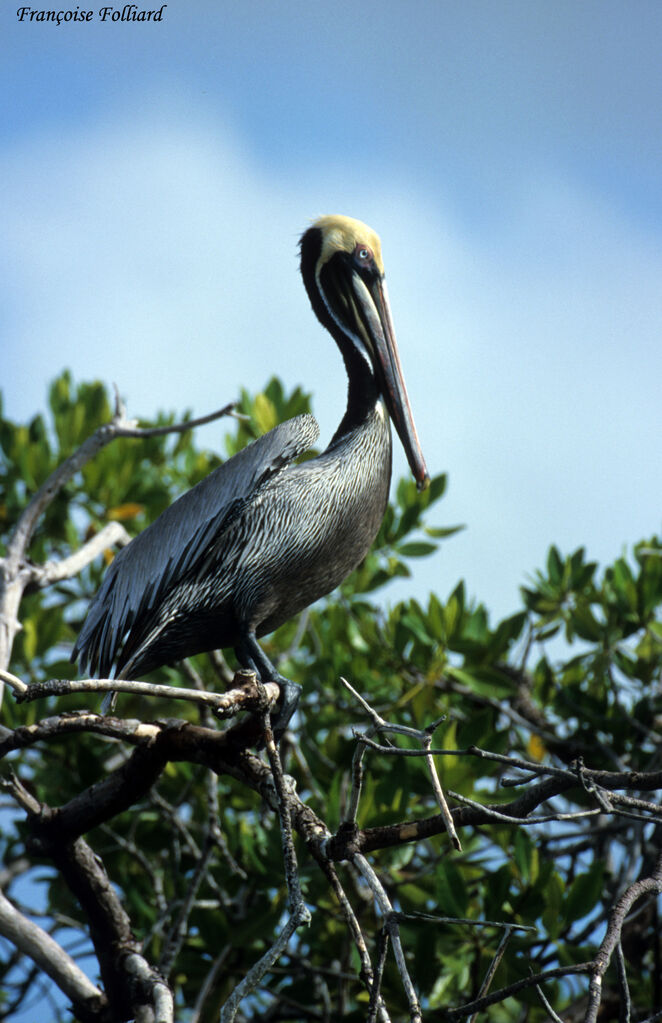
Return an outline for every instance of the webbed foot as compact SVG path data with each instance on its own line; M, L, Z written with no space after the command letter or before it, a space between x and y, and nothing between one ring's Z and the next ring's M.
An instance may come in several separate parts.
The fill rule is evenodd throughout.
M281 695L271 716L271 724L275 742L279 742L297 708L301 694L301 686L287 679L278 673L275 667L258 644L255 634L251 631L245 633L236 648L237 657L243 666L255 672L262 682L276 682L280 687Z

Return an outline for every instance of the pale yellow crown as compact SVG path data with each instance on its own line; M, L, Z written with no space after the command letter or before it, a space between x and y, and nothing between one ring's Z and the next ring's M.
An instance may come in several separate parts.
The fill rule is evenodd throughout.
M381 242L377 233L364 223L356 219L341 215L325 215L314 221L312 226L321 230L322 234L322 249L319 263L326 263L335 252L342 251L352 253L357 245L366 245L371 249L374 257L375 264L380 273L384 273L381 249Z

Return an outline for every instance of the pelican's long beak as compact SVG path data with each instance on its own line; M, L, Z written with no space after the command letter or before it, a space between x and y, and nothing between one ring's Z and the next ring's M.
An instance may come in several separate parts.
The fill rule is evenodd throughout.
M383 276L376 274L368 286L357 271L353 271L353 284L355 295L362 308L364 323L369 332L374 355L375 368L380 378L381 389L389 413L405 451L409 465L419 490L425 490L429 484L429 476L415 426L405 383L393 326L386 286Z

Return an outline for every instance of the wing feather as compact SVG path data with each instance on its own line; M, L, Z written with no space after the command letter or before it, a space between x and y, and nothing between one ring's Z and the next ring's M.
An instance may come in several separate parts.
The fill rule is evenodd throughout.
M280 424L228 460L164 511L159 518L121 550L108 568L102 584L92 603L72 653L72 659L80 658L81 670L108 676L117 660L124 639L133 626L157 607L169 591L209 548L211 544L241 512L246 503L264 483L315 443L319 434L319 428L314 418L306 413Z

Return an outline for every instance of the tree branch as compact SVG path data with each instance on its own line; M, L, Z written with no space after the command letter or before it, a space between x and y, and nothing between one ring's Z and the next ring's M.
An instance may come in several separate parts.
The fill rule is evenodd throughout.
M610 963L613 952L619 944L624 921L630 909L639 898L651 892L658 894L662 893L662 851L650 875L631 884L617 901L611 912L606 932L591 966L587 1009L584 1019L586 1023L596 1023L600 1004L602 988L602 980Z
M235 675L234 681L239 683L234 689L221 693L169 685L122 679L97 679L69 680L51 679L42 683L31 684L21 689L15 686L15 698L18 703L25 703L51 696L61 696L81 693L122 692L160 699L182 700L210 707L216 716L221 719L231 717L243 711L261 710L264 698L272 708L280 697L280 686L274 682L264 683L264 696L259 693L254 672L241 669Z
M35 963L37 967L49 976L74 1005L77 1015L84 1020L99 1019L106 1004L106 996L89 979L57 942L44 930L17 910L4 894L0 891L0 933Z

